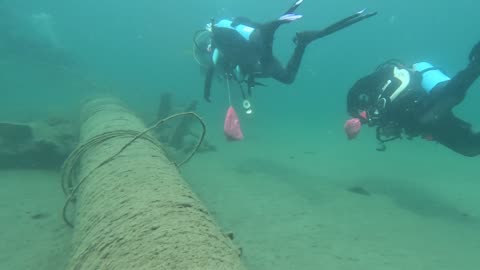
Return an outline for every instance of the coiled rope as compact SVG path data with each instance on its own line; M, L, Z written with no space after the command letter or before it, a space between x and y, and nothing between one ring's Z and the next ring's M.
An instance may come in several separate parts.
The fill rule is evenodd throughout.
M146 140L163 150L162 146L156 139L149 135L147 133L157 128L166 122L177 117L188 116L193 116L199 121L202 127L202 133L198 140L198 141L194 148L186 158L180 162L173 162L176 167L180 167L189 161L196 153L204 140L206 132L206 124L199 115L194 112L184 112L180 113L177 113L160 120L150 127L141 132L130 130L120 130L108 132L95 136L85 143L79 146L71 153L62 166L62 173L61 184L63 191L67 197L62 212L62 216L65 223L70 227L74 227L72 222L67 217L67 210L70 203L74 202L76 193L84 182L88 179L91 174L120 155L123 151L137 140L141 138ZM99 164L79 181L75 186L74 181L77 172L76 170L78 162L85 153L92 148L104 142L114 138L128 138L132 137L119 151Z

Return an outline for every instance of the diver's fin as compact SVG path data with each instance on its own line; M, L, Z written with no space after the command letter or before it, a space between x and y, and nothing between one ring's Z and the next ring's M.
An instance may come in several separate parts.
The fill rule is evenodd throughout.
M326 36L334 33L345 28L370 17L374 16L378 13L376 12L365 13L366 9L364 9L336 22L329 26L321 30L317 31L306 31L297 33L294 41L297 45L301 45L306 46L311 42L315 40Z
M285 21L289 22L297 20L302 18L303 17L302 15L292 14L286 14L282 16L277 20L281 21Z
M293 14L296 9L303 3L303 0L296 0L294 4L284 13L284 15L289 14Z

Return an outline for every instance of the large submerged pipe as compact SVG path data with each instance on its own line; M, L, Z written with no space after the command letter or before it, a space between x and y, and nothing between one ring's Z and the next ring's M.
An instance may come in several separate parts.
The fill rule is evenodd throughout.
M165 152L149 140L139 139L129 146L116 158L96 169L101 163L117 153L133 137L119 136L104 141L84 152L76 167L77 180L88 176L76 192L72 257L67 269L98 270L114 269L119 270L161 269L198 270L243 270L239 251L228 237L223 234L205 207L181 177L176 167L166 156ZM129 130L138 133L145 129L144 123L115 100L107 98L90 100L83 105L80 141L81 145L101 134L123 130Z

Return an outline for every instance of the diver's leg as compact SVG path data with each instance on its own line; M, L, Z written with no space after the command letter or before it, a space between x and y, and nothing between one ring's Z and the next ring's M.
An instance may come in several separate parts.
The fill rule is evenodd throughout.
M272 44L273 42L275 33L278 28L283 24L285 24L289 22L287 21L274 20L260 25L259 28L263 42L266 44Z
M363 11L358 12L335 23L321 30L315 31L306 31L297 33L294 41L299 45L306 46L311 42L315 40L326 36L336 32L347 27L377 14L376 12L369 13L365 13L365 10L361 10Z
M457 102L453 105L457 105L462 102L465 96L467 91L480 75L480 65L470 63L467 67L456 74L443 88L439 89L433 89L431 94L437 99L446 96L452 98Z
M262 41L266 44L273 44L274 36L277 29L282 25L290 22L294 20L290 20L284 19L285 20L278 19L273 21L272 21L262 24L258 27L259 32L261 33ZM293 15L291 16L296 18L296 19L300 18L300 15Z
M480 133L476 133L472 131L470 124L456 117L451 113L449 115L441 119L437 124L432 130L432 138L436 141L447 147L452 150L465 156L471 157L475 156L480 155Z
M304 0L297 0L287 11L283 13L281 17L277 19L260 25L259 28L264 41L268 44L273 42L274 35L277 29L282 25L296 20L302 18L302 17L303 16L294 14L295 10L300 6L303 1Z
M418 120L422 123L430 123L442 120L442 116L445 114L449 114L453 108L459 104L464 100L466 93L471 86L480 75L480 65L471 64L457 74L450 80L442 83L437 86L429 93L429 102L425 106L428 108Z
M480 65L480 41L476 43L472 49L469 55L470 64L476 65Z
M276 80L286 84L290 84L294 82L297 74L305 51L305 47L301 46L296 46L296 47L285 69L280 62L274 57L272 57L266 66L266 71L265 69L264 74L268 75Z
M301 18L303 16L294 14L296 10L303 2L303 0L296 0L292 6L278 19L264 24L259 27L262 38L266 49L265 56L268 59L262 59L265 64L263 74L265 76L270 76L279 81L288 84L293 82L300 65L302 57L304 52L304 48L296 48L292 57L287 65L287 68L283 68L282 64L273 56L273 43L275 31L282 25L296 20Z

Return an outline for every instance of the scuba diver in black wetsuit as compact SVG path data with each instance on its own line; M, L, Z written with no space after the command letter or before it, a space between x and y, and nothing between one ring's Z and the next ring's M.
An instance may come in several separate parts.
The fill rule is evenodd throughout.
M357 81L350 90L347 97L347 108L350 115L369 125L377 127L377 138L380 143L380 151L385 150L384 142L400 138L404 134L409 138L420 136L426 139L436 141L456 152L469 157L480 155L480 133L473 132L470 124L454 116L452 109L463 101L467 91L480 75L480 41L472 49L469 56L469 64L451 79L438 69L425 62L416 63L412 67L408 67L397 61L389 61L379 66L375 72Z
M210 93L212 81L216 70L221 70L222 74L227 76L227 80L232 78L239 83L244 99L247 99L242 87L242 83L246 83L249 95L251 95L251 89L256 85L263 85L256 82L255 78L266 78L271 77L285 84L290 84L294 81L307 45L313 41L338 31L360 21L375 15L377 13L367 13L361 11L338 22L322 30L298 32L294 40L296 47L285 69L273 54L272 50L275 31L282 25L297 20L303 16L294 13L304 0L298 0L278 19L265 23L255 23L246 18L236 18L232 20L222 20L218 22L213 21L207 25L207 30L210 34L210 41L202 44L195 42L196 50L203 53L204 58L209 62L204 65L206 69L206 74L204 86L204 98L210 103Z

